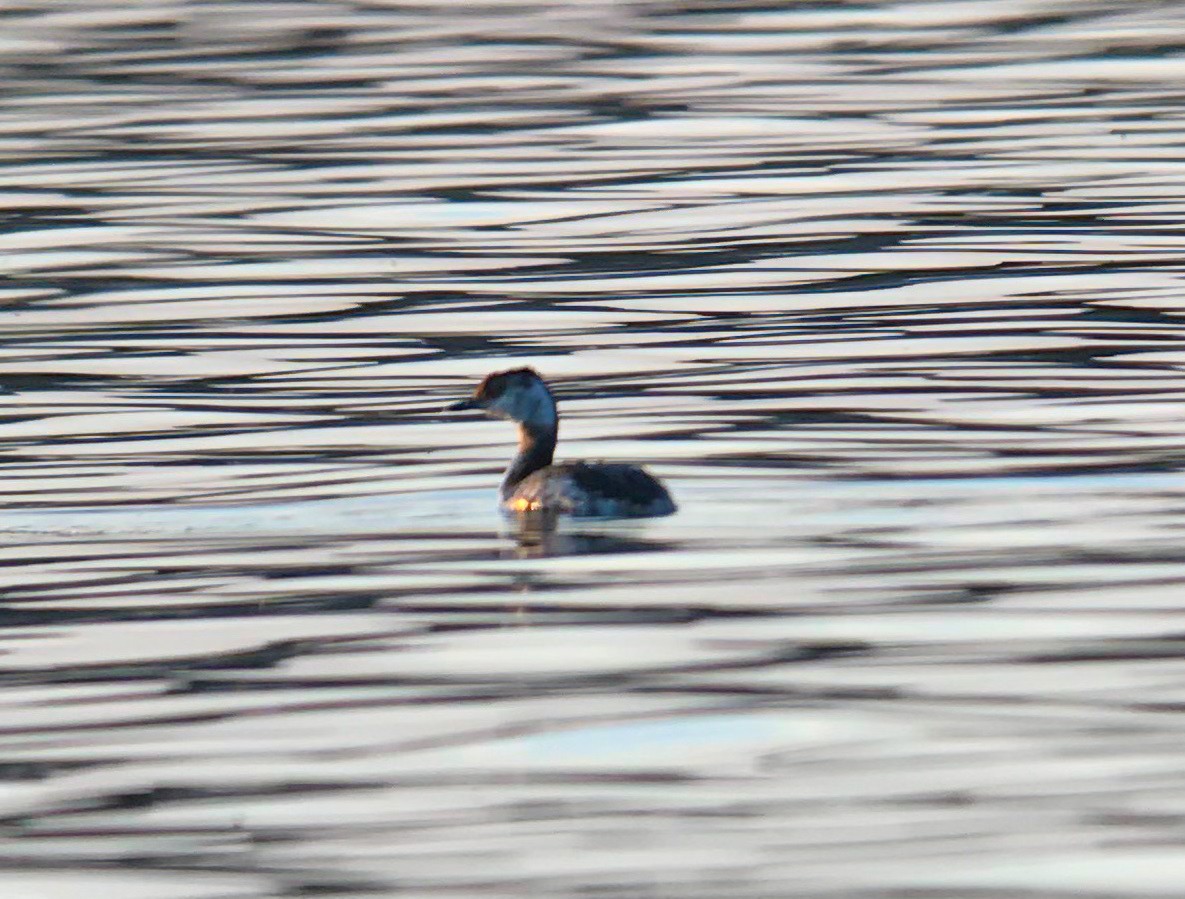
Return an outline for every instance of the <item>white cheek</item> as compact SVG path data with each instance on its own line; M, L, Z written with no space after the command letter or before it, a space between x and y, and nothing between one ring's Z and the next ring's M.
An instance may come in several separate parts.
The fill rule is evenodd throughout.
M534 386L523 398L521 409L524 419L541 424L549 424L555 421L556 414L554 404L546 390L539 386Z
M488 414L500 417L509 417L513 415L513 410L509 405L506 397L502 396L486 405L486 410Z
M517 391L509 391L487 405L488 414L512 419L518 421L542 425L550 425L555 422L556 414L554 403L546 389L538 385L534 385L529 388Z

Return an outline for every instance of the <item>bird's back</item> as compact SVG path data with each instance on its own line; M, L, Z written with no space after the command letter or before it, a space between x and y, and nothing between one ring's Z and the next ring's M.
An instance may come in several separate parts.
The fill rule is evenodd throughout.
M629 464L579 462L548 466L533 473L518 483L502 505L512 511L553 511L586 517L655 516L672 514L676 507L667 490L652 476L641 468Z

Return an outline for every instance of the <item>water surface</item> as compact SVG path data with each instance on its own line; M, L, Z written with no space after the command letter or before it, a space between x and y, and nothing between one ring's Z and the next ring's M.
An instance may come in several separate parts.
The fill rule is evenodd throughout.
M965 898L1174 896L1185 868L1178 846L1185 805L1183 595L1185 333L1182 7L1140 2L799 4L538 3L206 2L112 4L27 0L2 13L0 119L0 387L0 590L0 893L21 899L259 899L277 897ZM671 485L682 511L655 521L570 523L552 532L501 520L492 499L513 439L505 424L438 412L490 369L534 364L562 398L562 456L644 462Z

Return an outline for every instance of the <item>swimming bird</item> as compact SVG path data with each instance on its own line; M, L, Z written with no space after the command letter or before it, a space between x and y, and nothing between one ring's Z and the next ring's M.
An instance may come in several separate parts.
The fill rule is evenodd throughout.
M492 417L508 419L518 424L519 448L502 481L499 494L501 507L508 512L556 512L582 517L626 517L659 516L674 513L676 506L666 488L645 470L629 464L580 462L553 465L559 422L555 399L541 376L529 367L491 373L481 381L470 398L446 406L446 411L481 409Z

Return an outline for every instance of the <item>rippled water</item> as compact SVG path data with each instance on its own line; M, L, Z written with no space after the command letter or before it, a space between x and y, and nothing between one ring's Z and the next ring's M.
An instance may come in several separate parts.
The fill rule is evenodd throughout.
M1185 227L1185 6L1150 2L696 3L93 2L22 0L0 12L0 267L0 456L0 708L0 893L6 899L250 899L281 896L966 899L1177 896L1184 871L1185 525ZM669 483L682 509L671 519L530 528L498 517L493 493L514 438L505 424L437 412L492 368L534 364L562 396L562 456L644 462Z

